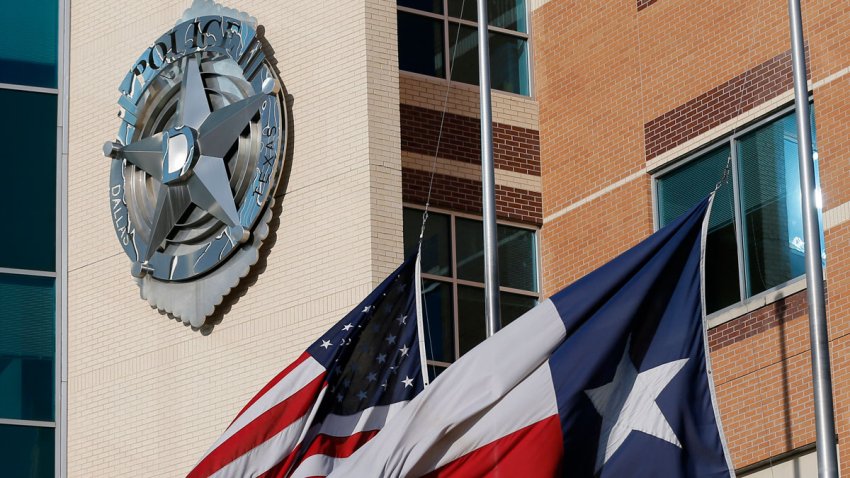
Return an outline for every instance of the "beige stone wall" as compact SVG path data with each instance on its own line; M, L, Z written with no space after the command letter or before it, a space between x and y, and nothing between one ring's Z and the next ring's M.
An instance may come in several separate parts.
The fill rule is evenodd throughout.
M114 235L107 204L109 162L99 153L102 143L117 136L117 87L134 60L155 39L174 25L190 2L109 2L81 0L72 3L70 103L68 311L69 333L68 476L178 476L185 475L248 399L270 378L297 356L307 345L365 295L401 260L401 202L395 2L390 0L327 2L279 1L275 2L225 1L226 6L249 12L263 25L292 104L291 173L286 194L278 196L278 219L273 221L266 255L222 307L226 312L210 333L200 333L157 311L142 300L129 272L130 263Z

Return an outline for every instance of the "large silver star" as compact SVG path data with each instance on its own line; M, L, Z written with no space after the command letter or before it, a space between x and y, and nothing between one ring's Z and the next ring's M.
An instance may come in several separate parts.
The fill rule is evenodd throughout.
M629 345L627 345L611 382L603 386L585 391L603 420L596 460L597 474L603 466L619 448L631 432L635 430L657 437L681 448L681 444L655 401L658 396L686 363L688 359L682 359L664 364L638 374L629 356Z
M278 86L273 78L263 81L261 93L231 104L215 111L211 111L196 54L183 59L180 93L176 114L176 126L124 146L110 142L104 145L104 155L125 160L147 173L155 182L156 200L151 229L147 242L141 244L139 263L147 263L191 205L196 205L236 231L235 239L245 242L250 234L241 224L223 158L270 94L277 94Z

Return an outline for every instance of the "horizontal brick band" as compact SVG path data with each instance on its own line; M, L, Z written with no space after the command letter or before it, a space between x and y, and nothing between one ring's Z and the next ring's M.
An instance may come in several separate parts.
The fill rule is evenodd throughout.
M400 104L401 149L405 151L434 156L439 138L439 157L454 160L476 164L480 164L480 124L479 119L450 113L446 113L440 137L441 112L416 106ZM535 130L498 123L493 123L493 152L495 168L532 175L540 176L540 151L539 132Z
M807 316L807 301L806 290L803 290L746 314L736 319L724 323L708 331L709 349L716 350L757 335L792 320Z
M789 50L720 85L676 108L650 121L644 125L646 160L651 159L791 89L793 85L791 54Z
M431 206L474 214L482 214L482 190L480 182L441 174L435 174L431 199ZM536 225L542 225L542 197L540 193L496 184L495 190L496 198L496 214L498 218ZM403 201L421 205L426 204L430 174L424 171L402 168Z

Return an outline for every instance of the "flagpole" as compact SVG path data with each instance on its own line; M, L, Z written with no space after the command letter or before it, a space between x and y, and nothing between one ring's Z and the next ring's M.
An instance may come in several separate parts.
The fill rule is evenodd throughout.
M490 337L501 328L499 290L499 274L497 250L497 232L495 208L495 188L492 134L492 122L488 22L487 0L477 0L479 71L481 140L482 195L484 247L485 316L486 324L486 336Z
M828 333L826 319L820 237L814 195L815 185L810 114L801 13L800 0L788 0L791 39L794 88L797 115L798 145L804 228L806 276L815 407L818 472L819 478L834 478L838 476L835 429L829 354Z

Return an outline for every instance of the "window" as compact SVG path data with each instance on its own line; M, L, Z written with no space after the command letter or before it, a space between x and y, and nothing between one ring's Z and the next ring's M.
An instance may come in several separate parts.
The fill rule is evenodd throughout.
M802 213L797 146L796 115L792 109L780 112L727 138L690 157L682 164L659 174L655 180L658 224L663 227L711 192L722 177L727 162L731 156L731 180L719 189L711 211L706 250L705 280L707 313L712 313L760 293L781 286L805 273ZM814 132L814 114L812 110L812 124L816 185L816 202L820 211L820 191L817 170L817 145ZM823 248L820 255L825 259Z
M3 20L4 35L14 41L6 41L0 51L0 83L17 84L51 88L57 88L58 24L58 9L55 0L34 0L25 2L3 2Z
M475 0L398 0L398 20L399 66L401 70L478 85L477 9ZM528 37L526 6L524 0L488 0L488 16L489 44L491 63L491 86L495 89L525 95L530 95Z
M426 349L429 372L432 378L460 356L485 339L483 264L483 226L481 220L468 216L430 212L423 243L422 254L423 301ZM499 224L497 228L500 283L501 318L503 327L535 306L539 300L536 230L521 226ZM409 254L417 246L423 210L404 208L404 247Z
M5 2L3 9L6 31L14 41L6 44L0 53L0 142L4 147L4 173L2 177L0 221L12 227L0 240L0 441L3 445L0 455L3 476L52 477L66 474L62 467L64 451L60 441L65 413L60 400L62 385L59 375L61 360L61 299L64 295L64 261L57 261L59 245L60 202L64 208L66 193L58 188L57 172L61 170L61 148L57 141L63 131L60 103L65 101L64 88L59 72L64 69L60 29L67 26L67 0L60 5L56 0L34 0L30 2Z
M55 236L56 140L57 94L6 89L0 88L0 107L4 112L0 117L0 144L4 145L5 154L2 196L6 205L18 204L18 207L7 206L0 208L0 221L26 234L26 247L22 247L21 234L3 234L0 238L0 268L31 269L42 271L55 271Z

